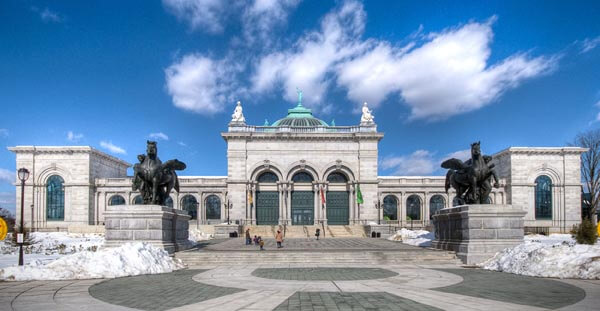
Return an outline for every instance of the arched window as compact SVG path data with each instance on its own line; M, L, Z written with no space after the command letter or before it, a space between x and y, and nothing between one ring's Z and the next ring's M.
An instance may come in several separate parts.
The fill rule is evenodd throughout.
M492 200L491 196L488 196L486 200L486 204L493 204L493 200Z
M387 195L389 196L384 197L383 204L383 215L384 219L391 220L398 220L397 207L397 201L396 197L392 195Z
M63 178L57 175L53 175L48 179L46 187L46 196L47 218L49 220L64 220L64 201L65 195L63 186L64 182Z
M432 216L439 210L445 207L445 200L443 196L441 195L435 195L431 197L430 202L430 219L432 219Z
M165 201L165 205L171 208L173 208L173 200L169 195Z
M206 198L206 205L205 203L206 209L206 218L209 219L221 219L221 202L218 196L215 195L211 195Z
M181 205L183 210L187 211L189 215L190 215L192 220L197 219L197 211L198 203L196 199L193 195L186 195L182 198Z
M137 195L134 199L132 204L139 205L143 204L143 199L141 195Z
M349 180L348 179L343 173L338 172L334 172L330 174L329 174L327 178L327 181L331 183L345 183Z
M416 195L412 195L407 198L407 217L411 220L420 220L421 218L421 200L419 196Z
M124 198L120 195L113 195L108 202L109 206L120 205L125 205L126 203Z
M457 206L462 205L459 203L461 203L459 198L458 197L454 197L452 201L452 206L455 207L453 206Z
M257 181L260 183L274 183L278 181L278 179L277 175L271 172L263 172L257 179Z
M292 180L293 182L304 183L309 183L313 181L313 176L306 172L299 172L294 175L293 174Z
M548 176L542 175L537 177L535 181L535 219L552 219L552 181Z

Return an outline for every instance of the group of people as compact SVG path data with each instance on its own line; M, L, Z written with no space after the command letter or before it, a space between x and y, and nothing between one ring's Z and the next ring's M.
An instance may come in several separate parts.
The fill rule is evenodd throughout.
M254 235L254 238L252 238L250 232L250 228L247 228L245 232L246 244L247 245L252 245L252 244L260 246L260 250L264 250L264 245L265 243L261 236ZM277 233L275 237L277 245L277 248L283 248L283 235L281 231L282 230L277 230ZM317 228L315 234L317 240L319 240L320 234L320 230L321 229Z

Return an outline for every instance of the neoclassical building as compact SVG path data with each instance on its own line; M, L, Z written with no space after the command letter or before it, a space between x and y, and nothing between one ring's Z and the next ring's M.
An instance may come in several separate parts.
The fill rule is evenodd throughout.
M444 187L445 176L378 176L378 146L384 135L379 132L370 111L365 104L360 124L350 126L337 126L318 119L300 103L288 111L287 116L273 123L260 126L246 124L239 102L226 132L220 134L227 143L227 176L180 176L180 193L173 192L167 204L175 208L187 210L192 217L193 225L217 224L227 221L250 225L365 225L375 222L418 227L427 225L436 210L453 205L454 191L446 193ZM106 206L141 203L141 196L131 188L132 177L126 174L131 164L87 146L15 146L8 149L16 154L16 168L28 168L31 174L25 185L25 225L33 230L65 230L72 226L88 226L103 225ZM553 232L565 232L581 220L581 195L580 158L585 149L574 147L511 147L492 155L502 185L489 196L495 204L513 204L527 211L525 226L546 227ZM21 201L20 183L16 182L17 203ZM22 217L18 208L17 217Z

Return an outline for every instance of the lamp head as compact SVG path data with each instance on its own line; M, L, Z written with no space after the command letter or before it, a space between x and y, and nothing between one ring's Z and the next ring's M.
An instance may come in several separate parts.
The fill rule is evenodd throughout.
M18 176L19 180L23 182L26 181L29 177L29 171L25 168L20 168L18 171Z

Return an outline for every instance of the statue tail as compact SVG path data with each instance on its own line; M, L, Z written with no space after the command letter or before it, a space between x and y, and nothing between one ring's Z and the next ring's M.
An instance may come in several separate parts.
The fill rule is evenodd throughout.
M451 177L453 174L454 173L453 170L448 170L446 175L445 184L445 192L448 193L448 191L451 186Z
M173 171L173 173L175 180L174 188L178 193L180 192L179 181L177 175L175 171Z

